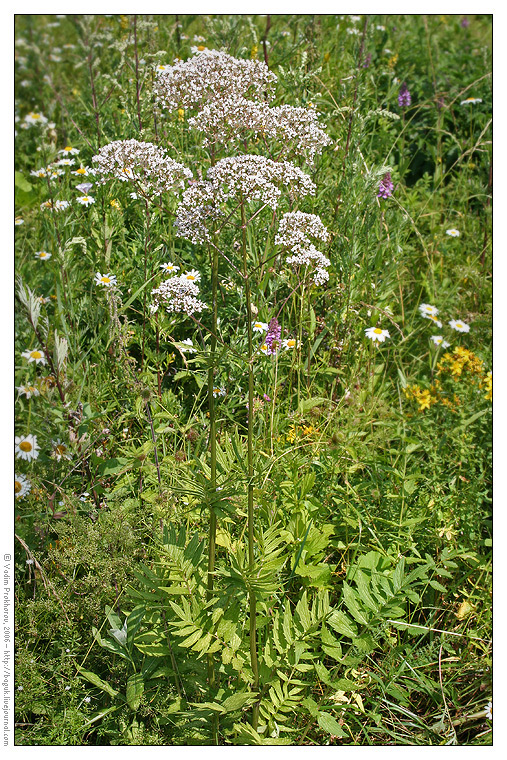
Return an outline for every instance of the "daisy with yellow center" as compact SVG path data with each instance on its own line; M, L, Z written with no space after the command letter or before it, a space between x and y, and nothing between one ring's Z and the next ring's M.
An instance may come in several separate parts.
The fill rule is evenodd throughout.
M23 475L15 474L15 481L14 485L15 495L16 499L22 497L26 495L30 492L31 488L31 484L29 480Z
M42 350L35 349L33 350L27 350L21 354L22 357L27 359L29 363L35 361L37 365L38 363L46 364L46 359Z
M461 320L450 320L449 325L454 329L459 332L467 333L470 331L470 327L468 324Z
M196 282L198 282L201 280L201 276L199 272L196 270L191 270L188 272L184 272L184 277L188 280Z
M390 338L390 334L388 330L383 330L378 327L372 327L364 329L366 336L374 342L378 341L379 342L385 342L386 338Z
M226 395L226 391L224 387L220 386L221 387L214 387L213 390L213 395L215 398L220 396L224 396Z
M299 341L293 338L289 338L291 339L284 339L282 342L282 346L285 350L289 350L299 348L301 344L300 343Z
M163 263L159 266L166 272L171 273L179 271L179 267L169 262L165 262L167 263Z
M58 151L58 153L63 154L78 155L80 151L77 149L71 146L67 146L62 149Z
M89 195L84 195L77 198L76 201L82 205L86 206L87 207L95 202L95 198Z
M440 320L438 320L436 316L432 314L423 314L424 317L431 320L432 321L440 328L442 327L442 324Z
M37 458L39 454L39 445L38 447L36 436L30 434L24 437L16 436L15 439L15 451L16 457L30 461Z
M24 121L26 125L39 124L46 124L49 120L39 112L30 112L24 117Z
M480 98L476 98L470 97L460 102L460 105L468 105L482 103L482 99Z
M432 316L436 316L439 312L438 308L434 306L427 304L422 303L424 304L420 304L419 309L420 312L423 317Z
M436 346L440 346L443 348L447 348L450 346L449 342L445 341L443 337L444 336L437 335L433 335L435 336L431 336L431 339Z
M451 229L446 230L446 234L452 237L458 237L460 236L460 232L456 229L455 228L451 228Z
M62 459L70 459L71 457L69 450L66 444L61 441L52 441L54 447L52 452L52 456L59 462Z
M263 322L258 321L254 321L252 324L253 331L262 333L268 330L268 324Z
M15 226L19 226L23 224L24 224L24 220L20 217L16 217L15 220Z
M45 251L39 251L34 254L36 258L42 260L46 260L50 259L52 254Z
M268 347L266 343L265 343L260 346L260 350L263 354L268 355Z
M116 284L116 280L117 280L116 276L109 273L107 274L102 274L99 272L97 272L95 278L95 283L100 286L106 287L110 287Z
M19 395L24 395L28 400L33 396L40 396L39 390L35 386L29 385L23 385L17 387Z

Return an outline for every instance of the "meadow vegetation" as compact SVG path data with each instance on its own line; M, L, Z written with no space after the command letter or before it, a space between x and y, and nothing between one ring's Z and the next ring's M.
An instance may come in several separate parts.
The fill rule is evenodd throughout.
M491 369L491 16L267 16L19 15L16 19L15 253L16 257L15 380L16 741L18 745L485 745L492 743L491 558Z

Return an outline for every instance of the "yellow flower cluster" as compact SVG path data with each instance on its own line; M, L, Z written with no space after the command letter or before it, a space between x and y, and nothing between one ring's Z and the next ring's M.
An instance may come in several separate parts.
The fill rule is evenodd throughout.
M252 60L257 58L258 50L258 44L257 46L256 44L252 46L250 56Z
M399 57L400 56L396 53L388 60L388 64L387 64L390 69L394 69Z
M312 425L303 425L299 432L295 424L289 430L286 437L287 442L294 443L299 437L303 437L305 436L310 437L318 435L320 431Z
M403 390L407 398L415 400L418 404L418 411L423 411L429 408L440 400L437 394L437 388L431 385L430 389L423 389L415 384L413 385L409 385Z
M113 199L110 201L110 205L114 208L118 210L121 210L121 206L118 200L117 199Z
M484 362L472 352L465 348L461 347L456 347L452 353L448 352L441 359L437 366L438 372L449 372L454 379L461 377L464 370L472 374L481 375L484 373Z
M492 371L488 371L480 383L480 388L486 389L486 393L483 397L487 400L492 401Z

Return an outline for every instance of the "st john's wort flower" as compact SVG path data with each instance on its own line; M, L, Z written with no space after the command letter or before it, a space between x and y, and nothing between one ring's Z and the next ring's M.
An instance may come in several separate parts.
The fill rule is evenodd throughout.
M110 287L116 285L117 279L115 275L109 273L107 274L102 274L98 271L95 276L95 284L99 286Z
M370 327L365 329L365 333L367 337L373 341L384 342L386 338L390 338L390 334L388 330L383 330L378 327Z
M37 365L38 363L45 364L46 360L45 356L42 350L36 349L31 350L27 350L21 354L22 357L27 359L29 363L35 361Z
M411 95L405 82L403 82L400 88L398 96L398 103L400 108L407 107L411 105Z
M15 474L15 480L14 485L15 495L16 499L21 498L28 494L31 489L31 484L29 480L23 475L19 474Z
M392 194L394 187L391 177L391 175L388 171L383 177L380 183L378 192L377 197L385 199L389 198Z
M470 327L468 324L461 320L450 320L448 324L455 330L459 332L466 333L470 332Z
M37 443L37 439L35 435L30 434L26 436L15 436L15 451L16 457L30 461L37 458L39 454L39 447Z

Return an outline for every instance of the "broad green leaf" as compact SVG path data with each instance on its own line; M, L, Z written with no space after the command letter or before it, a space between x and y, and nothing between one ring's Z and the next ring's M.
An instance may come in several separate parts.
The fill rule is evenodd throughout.
M117 695L118 691L114 689L110 685L95 674L89 671L87 671L77 666L79 674L84 678L97 687L108 694L113 697Z
M139 707L144 689L144 679L140 673L134 673L128 678L126 692L126 696L127 702L130 708L135 711Z
M357 635L357 628L355 624L343 611L333 610L327 619L327 623L338 633L350 639L355 639Z
M331 735L342 738L347 736L346 732L344 731L334 717L328 713L320 711L317 718L319 727Z

